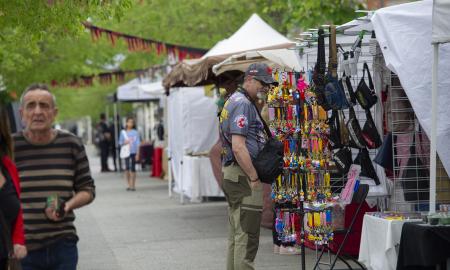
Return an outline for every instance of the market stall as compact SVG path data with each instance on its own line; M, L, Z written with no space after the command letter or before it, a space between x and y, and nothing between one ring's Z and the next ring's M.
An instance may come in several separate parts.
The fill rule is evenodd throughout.
M391 105L394 112L391 125L394 136L393 149L396 153L393 159L394 183L392 207L396 212L389 214L383 213L364 217L363 236L359 258L370 269L407 269L412 266L416 269L430 269L439 265L443 269L447 269L446 261L449 255L444 247L450 240L447 227L449 194L448 186L450 125L448 118L440 116L449 114L447 104L450 100L450 96L447 90L450 86L450 50L448 46L438 44L448 42L450 25L448 19L450 7L446 1L419 1L381 9L375 12L371 20L386 66L396 75L391 75ZM399 203L397 188L404 189L399 195L404 196L404 203ZM411 206L405 210L414 212L405 213L399 212L406 206ZM433 214L439 204L440 214ZM428 225L421 221L426 216ZM372 238L376 230L377 240ZM443 247L438 250L433 248L438 246ZM390 244L383 245L382 241ZM437 149L438 159L435 155ZM413 221L421 223L416 225Z
M156 177L160 177L162 172L161 155L154 155L162 152L161 147L157 148L152 143L155 139L155 135L152 136L153 131L157 121L155 117L158 113L159 108L164 108L165 91L161 81L154 82L146 78L136 78L118 87L116 95L118 104L115 104L114 115L120 114L120 107L116 106L123 102L129 102L138 104L135 109L136 124L144 140L140 147L141 159L144 163L143 166L152 164L152 172L151 176ZM119 135L121 123L118 123L117 117L114 116L116 131ZM154 174L155 170L160 173Z

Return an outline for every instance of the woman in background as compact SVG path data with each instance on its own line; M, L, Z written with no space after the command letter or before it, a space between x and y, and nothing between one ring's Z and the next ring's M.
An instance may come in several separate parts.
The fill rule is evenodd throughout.
M139 147L141 142L139 133L135 127L135 121L133 117L128 117L126 121L125 129L122 130L120 134L119 143L120 146L129 145L130 147L130 156L125 159L125 176L128 186L126 191L135 191L136 175L136 161L139 161Z
M0 270L7 269L6 265L8 257L8 246L12 243L13 249L10 253L17 259L21 259L25 257L27 253L25 245L23 223L22 211L20 203L20 189L18 172L12 160L13 151L11 134L7 112L5 107L0 104Z

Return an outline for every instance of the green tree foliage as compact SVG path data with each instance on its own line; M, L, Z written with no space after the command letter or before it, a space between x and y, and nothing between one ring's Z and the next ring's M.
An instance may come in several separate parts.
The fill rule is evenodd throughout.
M37 77L30 71L40 69L39 65L46 56L51 61L55 60L54 51L54 46L59 47L62 40L69 41L67 45L74 44L70 40L83 34L83 27L80 23L91 17L105 19L113 18L117 19L123 16L125 10L131 6L132 0L69 0L65 1L51 0L0 0L0 72L3 76L6 85L11 89L20 88L29 81L27 77ZM71 51L66 51L69 56ZM20 75L26 73L25 77ZM46 74L42 74L44 78Z
M349 21L355 18L355 10L365 8L361 0L304 0L300 1L296 0L258 0L259 4L264 6L263 13L271 17L278 18L277 22L284 27L285 30L293 34L297 34L301 30L305 30L309 28L314 28L324 24L333 24L338 25Z
M145 52L128 52L125 42L119 41L113 47L105 36L96 42L92 42L90 34L80 23L88 19L95 25L117 31L171 43L200 48L211 48L214 44L235 32L253 13L257 13L278 31L291 37L295 37L300 30L326 23L342 23L355 17L354 10L361 7L358 0L257 0L244 3L237 0L72 0L0 0L0 74L6 87L19 93L27 85L33 82L49 82L53 80L60 82L68 82L77 77L101 72L113 67L124 70L144 68L165 62L165 57ZM88 114L95 117L106 101L105 95L116 90L117 85L104 86L96 84L92 87L79 89L69 88L57 88L56 92L61 111L60 119L67 119ZM117 61L117 55L121 55L124 61Z

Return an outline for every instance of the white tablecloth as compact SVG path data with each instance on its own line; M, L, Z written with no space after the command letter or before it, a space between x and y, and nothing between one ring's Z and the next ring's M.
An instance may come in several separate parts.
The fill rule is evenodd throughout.
M368 215L364 215L362 231L359 255L359 261L363 263L370 270L396 270L398 251L401 235L402 227L406 221L394 220L388 220Z
M178 175L175 179L176 184L174 190L176 192L180 192L180 186L182 186L183 194L189 197L191 202L201 202L203 197L223 197L224 195L215 178L212 169L210 161L208 157L188 156L183 156L183 165L181 171L182 175Z

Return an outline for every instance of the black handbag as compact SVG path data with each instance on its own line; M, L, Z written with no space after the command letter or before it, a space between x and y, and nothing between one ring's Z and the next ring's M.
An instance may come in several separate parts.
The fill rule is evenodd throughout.
M330 129L329 143L331 147L331 149L336 149L344 147L349 145L349 132L346 125L344 121L345 121L344 116L342 111L339 111L333 110L328 122Z
M347 123L348 132L349 132L350 141L350 145L352 148L365 149L366 147L365 142L363 138L361 128L358 120L356 117L355 111L354 111L353 107L349 107L349 119Z
M367 64L365 61L363 69L363 76L360 81L357 88L356 93L355 91L356 98L361 106L363 108L367 110L371 108L373 105L377 103L378 99L378 98L375 92L374 87L369 69ZM369 85L368 87L365 81L365 77L366 69L368 74Z
M370 178L374 180L376 185L379 185L380 183L379 179L377 175L374 167L371 160L367 149L363 148L365 149L360 149L360 150L357 156L354 161L354 164L357 164L361 166L361 171L360 175L366 177Z
M6 264L6 270L22 270L20 260L12 257L14 250L10 231L7 226L7 224L2 211L0 209L0 223L2 230L1 236L3 240L4 243L0 243L5 246L8 254L8 256Z
M367 147L367 148L371 149L375 149L379 148L382 144L382 141L374 122L370 110L366 110L366 122L363 127L362 134L362 136L364 140Z
M353 162L352 161L352 153L350 148L346 147L340 149L333 155L333 159L337 168L339 172L343 175L347 174Z
M429 169L426 167L424 165L420 158L416 156L415 135L413 137L413 142L410 148L410 157L404 170L402 174L402 184L405 201L429 201Z

